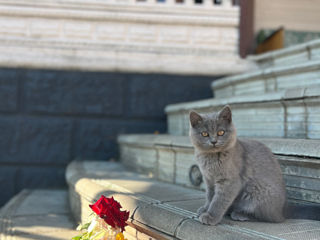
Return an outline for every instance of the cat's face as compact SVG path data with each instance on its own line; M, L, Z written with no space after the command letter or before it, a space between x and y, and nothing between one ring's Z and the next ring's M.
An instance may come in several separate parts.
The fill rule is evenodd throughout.
M201 151L220 152L225 150L230 147L235 143L236 135L236 131L232 123L232 115L231 110L229 106L225 106L221 111L217 113L207 114L199 114L194 111L190 112L190 135L193 145Z

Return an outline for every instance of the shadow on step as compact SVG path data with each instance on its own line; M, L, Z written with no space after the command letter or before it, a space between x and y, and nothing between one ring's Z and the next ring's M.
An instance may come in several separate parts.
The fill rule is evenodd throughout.
M320 221L320 206L316 204L308 203L296 203L290 202L287 207L286 212L286 218L291 219L303 219L316 220Z

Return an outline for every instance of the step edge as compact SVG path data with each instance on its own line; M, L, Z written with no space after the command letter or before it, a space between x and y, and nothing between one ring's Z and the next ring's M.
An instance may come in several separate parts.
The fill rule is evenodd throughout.
M219 79L212 82L211 85L212 90L215 90L223 88L231 84L235 84L242 83L248 81L248 83L251 79L255 79L260 76L262 78L261 79L273 76L277 76L295 73L300 72L306 72L314 70L319 70L320 64L320 60L311 60L313 61L309 61L301 63L295 64L291 64L287 66L275 66L268 68L264 69L260 69L252 72L244 73L236 75L233 75L229 77Z
M164 110L166 114L170 114L170 113L194 110L204 108L211 108L231 104L259 103L264 102L277 102L285 100L287 101L294 100L301 100L311 98L315 98L320 97L320 89L319 85L314 87L302 87L292 88L275 92L261 94L259 95L244 95L234 96L226 98L213 98L195 101L172 104L167 105Z
M302 157L319 158L319 165L320 163L320 150L319 148L320 144L320 140L314 139L300 139L278 138L267 138L245 137L237 137L240 139L250 139L259 141L263 143L271 149L274 154L279 155ZM193 150L194 148L188 136L183 136L163 135L163 139L164 138L168 139L166 144L163 140L158 142L159 137L158 135L154 136L153 145L146 143L143 141L140 142L139 139L145 137L145 135L133 134L124 134L120 136L119 144L124 144L132 146L145 147L151 147L155 148L159 146L171 148L184 148ZM134 141L126 141L127 136L129 138L134 136ZM303 148L298 148L303 144ZM154 135L148 135L151 137ZM179 142L180 139L183 142Z
M178 232L177 230L180 224L180 222L187 220L191 221L199 225L199 226L203 226L197 219L195 216L195 212L193 215L187 216L183 214L184 210L180 211L175 211L174 207L170 206L170 208L165 207L167 206L162 206L162 203L157 204L153 204L147 203L146 205L141 207L153 208L153 210L157 209L157 211L168 211L172 214L177 215L178 218L182 218L181 219L175 227L175 231L170 233L165 230L167 229L161 229L161 227L154 225L149 226L147 223L141 222L140 223L139 218L135 219L133 215L133 218L129 220L132 221L136 221L145 226L148 228L152 228L171 237L181 239L177 236L181 230L180 228ZM234 234L239 234L244 232L242 231L246 231L250 237L256 237L259 235L256 231L240 227L233 228L225 227L230 225L226 224L221 224L216 226L217 227L215 228L224 229ZM265 239L275 239L272 235ZM105 188L104 191L107 191L107 188ZM161 181L157 181L155 182L159 182ZM164 221L167 219L163 219ZM140 214L143 213L142 211Z
M274 50L269 52L256 55L249 55L247 58L254 61L263 61L269 59L277 58L277 57L289 55L294 54L298 52L307 51L309 47L310 48L316 47L320 47L320 40L318 39L316 39L311 41L299 44L285 48L278 50Z

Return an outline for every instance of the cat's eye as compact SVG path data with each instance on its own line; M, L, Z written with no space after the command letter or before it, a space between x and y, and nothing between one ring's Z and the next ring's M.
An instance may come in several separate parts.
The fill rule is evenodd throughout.
M209 136L208 132L205 132L205 131L200 134L204 137L208 137Z
M219 130L217 134L219 135L217 136L223 136L225 132L226 131L221 130L220 131Z

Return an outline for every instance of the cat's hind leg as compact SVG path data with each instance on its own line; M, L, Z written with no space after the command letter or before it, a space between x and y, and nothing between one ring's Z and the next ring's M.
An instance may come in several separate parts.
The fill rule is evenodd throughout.
M237 217L241 221L242 216L238 215L247 215L251 219L255 219L260 221L271 222L282 222L285 220L283 216L283 200L276 197L266 195L262 195L257 196L251 193L244 192L237 198L233 205L234 219L231 215L232 220L237 220Z
M284 221L285 219L284 214L283 203L282 203L276 199L270 199L269 197L269 199L262 202L255 208L254 215L258 220L262 221L279 223Z
M250 194L246 193L247 192L242 192L237 198L234 202L232 206L232 211L230 215L231 219L237 221L245 221L254 220L253 214L256 207L256 202L251 198Z
M250 216L244 213L233 211L230 216L232 220L237 221L248 221L252 219L249 217Z

